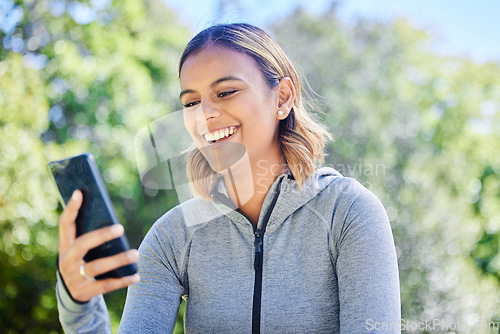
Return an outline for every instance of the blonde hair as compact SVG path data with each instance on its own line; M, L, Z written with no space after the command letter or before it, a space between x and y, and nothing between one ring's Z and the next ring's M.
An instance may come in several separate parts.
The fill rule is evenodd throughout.
M319 164L324 162L324 147L326 142L331 136L323 124L319 123L314 115L307 111L301 95L301 86L298 74L293 65L281 48L270 36L261 29L251 25L242 23L214 25L200 32L186 45L181 57L179 67L179 76L184 63L189 56L194 55L209 46L215 45L240 52L253 58L263 75L265 80L271 89L278 85L281 78L286 77L290 78L296 88L296 94L293 106L287 118L280 121L279 128L279 138L281 150L291 172L299 187L301 187L308 177L312 175ZM187 158L187 173L193 191L205 199L210 199L210 193L213 187L215 171L213 171L208 162L200 151L194 145L190 148Z

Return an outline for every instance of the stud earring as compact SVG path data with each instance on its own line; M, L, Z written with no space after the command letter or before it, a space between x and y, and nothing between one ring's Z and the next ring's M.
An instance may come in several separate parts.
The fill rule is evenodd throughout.
M285 113L285 111L283 110L277 110L278 117L279 116L283 116Z

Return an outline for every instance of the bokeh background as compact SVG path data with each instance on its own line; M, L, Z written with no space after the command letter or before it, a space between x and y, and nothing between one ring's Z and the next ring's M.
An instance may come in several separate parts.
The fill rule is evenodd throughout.
M213 1L173 2L157 0L77 1L55 0L24 1L0 0L0 331L7 333L60 333L54 289L58 240L57 223L61 208L56 190L46 170L46 162L90 150L95 156L132 247L136 247L155 220L177 203L175 191L145 189L140 183L134 151L134 136L145 125L182 107L178 100L177 62L182 49L192 35L212 23L243 20L263 27L280 43L308 81L309 90L336 140L327 146L327 165L359 180L382 200L390 218L397 249L401 284L402 318L412 322L436 319L451 323L484 323L500 321L500 37L500 11L484 10L489 5L498 9L494 0L470 2L433 1L448 4L449 10L436 10L432 2L397 13L387 0L355 9L348 2L314 1ZM105 296L116 333L125 297L125 289ZM438 23L455 18L463 32L457 42L469 39L478 44L469 51L452 39ZM468 330L454 332L498 333L498 330ZM175 331L182 334L182 308ZM474 32L480 22L487 27L481 34ZM378 15L365 15L370 9Z

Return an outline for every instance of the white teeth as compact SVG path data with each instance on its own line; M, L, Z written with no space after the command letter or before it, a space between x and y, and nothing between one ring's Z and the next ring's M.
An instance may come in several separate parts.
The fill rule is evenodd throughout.
M228 128L217 130L213 132L208 133L204 135L205 140L209 142L217 141L218 140L229 136L233 134L236 130L236 128L232 127L228 127Z

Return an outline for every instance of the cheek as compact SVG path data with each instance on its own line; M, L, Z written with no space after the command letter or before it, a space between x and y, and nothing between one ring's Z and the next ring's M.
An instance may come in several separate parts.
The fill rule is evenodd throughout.
M187 111L183 111L184 126L194 140L194 136L196 131L196 119L194 114Z

